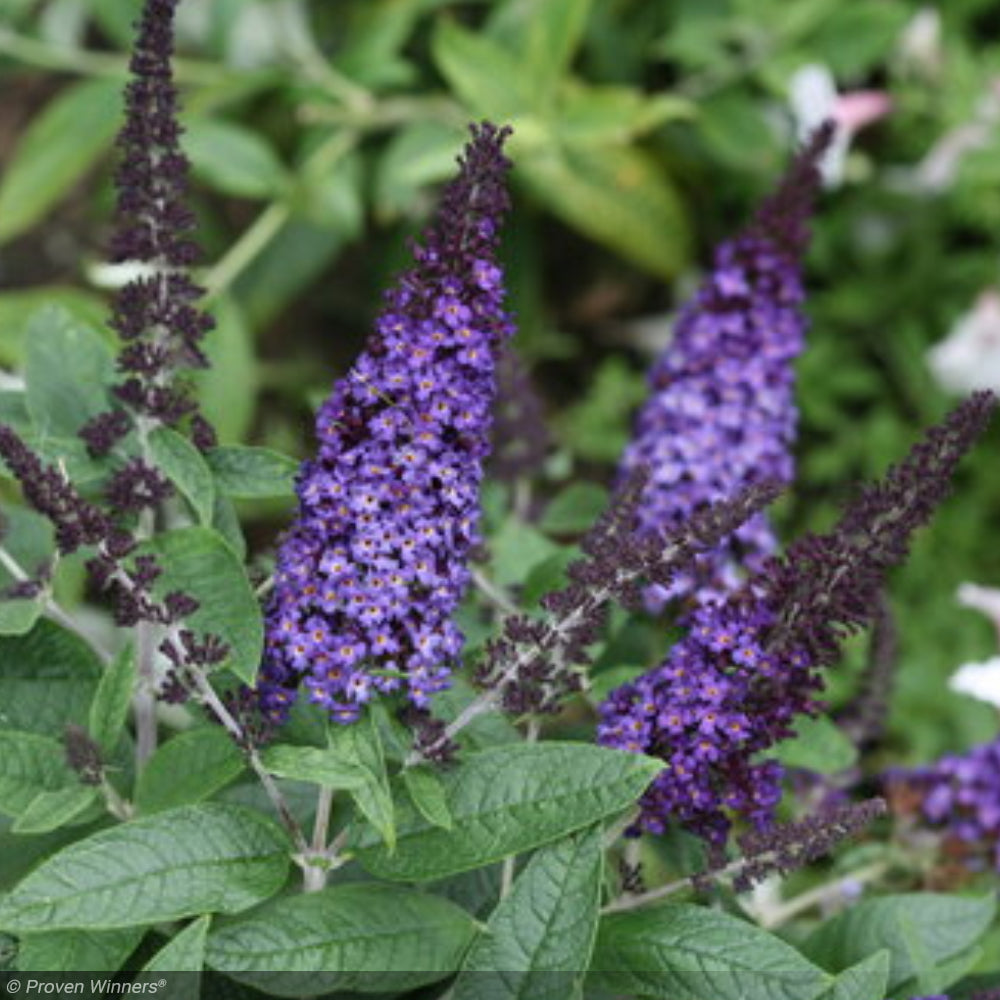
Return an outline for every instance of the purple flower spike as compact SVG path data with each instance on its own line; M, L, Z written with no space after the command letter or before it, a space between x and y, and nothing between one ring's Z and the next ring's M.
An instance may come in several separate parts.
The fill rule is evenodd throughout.
M178 376L178 369L206 368L208 363L200 343L215 322L194 304L204 292L187 274L198 255L197 245L188 237L196 219L186 205L188 161L180 149L176 91L172 81L173 22L178 0L145 0L130 65L132 77L125 90L126 114L118 142L122 158L115 177L118 194L116 231L112 239L110 257L114 263L132 263L140 273L120 289L110 322L124 343L116 364L124 380L114 388L116 396L138 416L173 426L189 416L191 438L202 451L215 445L215 435ZM130 431L131 423L122 409L97 415L79 432L93 456L107 453Z
M808 240L806 222L821 181L817 165L832 136L832 126L823 126L799 154L776 193L764 203L745 232L718 248L713 270L691 302L680 312L673 341L654 365L649 376L651 395L637 417L634 436L621 461L620 475L645 467L649 477L637 524L641 533L654 534L675 529L693 510L762 481L789 483L794 475L790 448L798 416L794 405L792 361L802 350L805 325L800 261ZM694 596L698 601L718 600L741 584L740 565L752 574L774 550L775 542L765 514L757 514L668 588L650 586L645 597L650 610L659 612L671 599Z
M958 461L985 427L997 402L989 393L974 394L934 428L881 481L863 490L846 508L834 530L822 536L807 535L793 543L783 558L768 560L761 572L723 602L703 604L688 616L689 631L661 666L613 692L602 706L598 737L602 744L661 757L667 765L643 797L641 826L658 833L672 820L703 837L718 850L726 841L732 813L748 818L759 829L769 825L781 794L782 767L760 754L794 733L795 720L822 710L816 695L825 687L820 669L836 660L843 637L871 623L879 612L879 596L886 570L905 559L910 535L927 522L946 494Z
M504 182L510 164L501 151L509 131L486 123L472 127L457 179L445 190L436 221L413 251L416 266L398 277L364 352L321 408L317 420L319 455L302 466L298 480L299 513L280 548L272 601L267 612L267 645L259 688L265 712L276 721L283 719L300 686L338 722L355 721L363 705L378 693L404 691L415 706L425 707L431 694L445 688L464 639L450 618L470 578L464 562L478 540L478 495L495 393L494 370L502 344L514 329L503 308L502 274L496 262L499 224L510 206Z

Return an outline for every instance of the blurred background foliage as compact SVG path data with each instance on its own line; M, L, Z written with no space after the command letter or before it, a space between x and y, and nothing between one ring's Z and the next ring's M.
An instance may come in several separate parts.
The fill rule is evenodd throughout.
M930 375L925 354L997 279L1000 220L1000 7L992 0L949 0L937 7L901 0L509 0L458 3L436 0L185 0L179 9L178 76L205 263L202 275L219 325L210 342L215 365L202 381L203 404L227 442L254 442L302 456L311 448L310 411L358 351L392 273L405 263L405 239L423 225L440 181L451 174L467 121L486 117L514 125L515 213L504 245L520 350L543 397L558 443L542 474L543 495L556 495L570 479L606 483L644 390L643 369L669 339L672 312L692 289L715 244L735 232L786 164L797 133L790 94L803 67L825 67L840 92L879 91L891 98L891 111L857 135L821 204L808 264L810 340L800 366L799 480L777 515L784 535L829 524L839 496L901 455L922 426L942 415L950 400ZM112 212L113 145L137 0L0 0L0 334L0 365L18 370L28 316L51 301L102 329L109 289L122 277L103 263ZM947 675L961 662L993 656L996 640L986 622L953 601L962 580L1000 586L1000 426L963 466L956 493L892 583L903 658L890 742L893 759L920 760L994 735L996 712L946 690ZM494 574L505 583L536 563L528 590L541 593L566 565L566 540L601 507L601 494L576 489L537 530L506 524L496 542ZM600 659L607 669L649 664L667 648L661 629L616 638ZM255 547L268 546L285 510L256 505L243 510ZM834 685L835 700L846 696L864 650L858 642Z

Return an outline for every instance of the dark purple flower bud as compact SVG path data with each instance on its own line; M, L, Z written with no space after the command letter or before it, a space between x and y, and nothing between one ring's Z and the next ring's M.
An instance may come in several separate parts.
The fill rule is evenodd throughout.
M445 190L435 223L413 250L416 265L397 280L365 351L321 408L317 418L318 458L303 465L298 478L299 517L281 544L267 621L267 645L260 686L265 711L281 720L300 685L340 723L355 720L364 704L379 693L405 692L414 704L425 707L431 694L446 687L464 639L450 618L469 580L466 562L470 548L478 543L478 495L495 393L494 372L498 352L514 327L502 307L504 293L496 256L498 227L509 206L504 180L510 164L501 151L508 132L486 123L473 127L456 180Z
M886 812L886 803L879 797L859 803L825 808L812 815L796 821L771 826L765 830L749 831L736 838L742 854L742 864L733 884L736 892L745 892L772 874L785 875L829 854L840 841L861 831Z
M912 449L906 459L847 506L837 526L825 536L808 535L793 544L784 558L770 560L760 573L723 603L701 605L688 618L689 631L659 668L614 691L601 707L600 743L662 757L668 764L642 799L642 826L660 833L672 819L718 848L727 838L732 813L744 816L758 827L768 826L781 795L781 767L760 754L793 733L797 717L817 714L823 706L816 697L825 685L819 668L834 661L842 637L869 623L876 614L885 571L905 557L910 534L929 520L935 505L944 498L957 463L986 424L995 402L989 393L979 393L959 406Z
M898 635L890 606L884 594L880 594L874 615L867 661L861 677L857 695L838 716L838 724L860 749L869 749L883 738L898 667Z
M694 298L679 314L672 341L650 371L650 396L638 415L634 435L622 458L620 474L642 467L650 475L636 522L641 533L670 532L703 504L736 494L742 487L767 480L787 485L794 476L790 451L797 420L792 362L802 349L806 322L802 309L801 259L808 240L806 224L820 180L817 165L833 134L830 126L820 128L796 158L777 192L765 203L744 233L718 248L713 269ZM763 513L746 522L712 552L706 554L667 588L652 586L646 592L647 605L657 611L674 598L719 599L742 584L742 569L754 573L775 550L775 539Z
M105 498L109 508L117 514L138 513L145 509L154 509L174 492L172 486L159 470L139 458L135 458L114 472L108 481L105 491Z
M99 786L103 779L103 761L100 748L83 727L73 724L67 724L64 731L64 741L67 762L70 768L78 774L81 784Z
M188 162L180 149L177 96L172 80L173 20L178 0L145 0L130 66L132 78L125 91L125 122L117 140L123 157L116 173L118 227L112 239L111 260L144 265L143 272L119 291L110 323L125 344L118 358L118 369L126 378L114 389L118 399L138 414L172 426L197 410L186 385L177 379L180 369L203 368L208 364L200 343L215 322L192 304L204 293L186 273L198 254L188 234L196 224L186 205ZM93 420L80 434L95 453L106 452L113 433L121 437L121 418L112 411ZM191 435L203 444L213 435L201 416Z
M100 510L82 498L74 487L59 469L42 461L9 426L0 424L0 454L10 471L21 484L24 497L28 504L51 521L55 530L56 546L62 554L69 554L83 545L94 545L103 540L111 529L108 520Z
M127 413L119 408L96 415L79 430L79 436L86 442L88 453L95 458L108 454L121 439L127 435L133 425Z

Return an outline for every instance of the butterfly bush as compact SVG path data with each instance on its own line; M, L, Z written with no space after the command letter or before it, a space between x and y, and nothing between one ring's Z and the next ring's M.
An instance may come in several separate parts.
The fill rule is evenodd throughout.
M499 225L509 206L504 183L509 164L501 150L508 131L485 124L473 127L457 179L445 192L436 221L413 251L415 266L397 279L363 354L320 409L316 422L319 455L303 465L297 481L298 516L279 547L273 597L267 611L266 654L260 681L261 705L275 721L284 718L300 686L338 722L352 722L374 694L403 690L418 709L426 706L430 695L446 686L464 639L451 617L468 582L467 555L478 542L478 492L489 444L498 351L514 329L502 306L504 291L496 256Z
M613 692L601 707L598 737L601 744L660 756L667 764L642 800L641 826L660 833L676 821L718 849L727 839L733 813L762 828L771 822L781 794L781 765L760 755L793 733L796 718L818 714L823 706L817 695L824 685L820 668L836 661L842 637L865 626L875 617L884 572L905 557L910 534L927 521L945 494L958 461L984 427L996 402L990 393L978 393L959 406L878 483L868 487L846 507L836 527L826 535L805 535L724 602L702 606L691 615L688 634L675 645L661 666Z
M829 123L817 130L795 161L776 193L766 201L744 233L718 247L712 270L695 297L680 311L673 340L649 372L650 396L638 414L634 433L620 463L620 477L642 468L649 476L637 519L638 530L647 536L675 528L703 504L733 495L744 486L765 481L790 483L794 469L790 451L797 420L792 362L803 348L805 326L801 261L809 236L806 224L820 181L818 163L833 134ZM649 609L659 611L671 599L690 596L699 601L718 600L741 583L741 568L755 572L775 549L775 539L763 512L748 520L715 550L699 559L693 570L679 576L669 588L651 585L646 594Z
M958 856L966 867L975 870L987 866L1000 870L1000 737L960 754L949 754L930 765L910 770L893 772L886 778L896 803L908 801L924 825L941 834L952 846L951 855Z
M5 405L0 452L25 501L53 524L55 552L31 576L0 546L0 564L13 581L0 595L0 639L13 666L19 704L0 705L0 842L26 837L0 895L0 968L28 973L32 960L63 968L67 954L90 954L93 935L114 935L108 967L161 969L207 955L214 980L301 968L302 929L331 935L345 922L360 949L327 948L308 971L361 989L384 987L386 968L402 990L452 978L456 998L489 991L532 969L507 967L525 941L535 956L566 954L566 993L586 980L608 993L630 992L639 955L644 988L678 980L671 964L644 960L704 941L706 959L746 997L775 983L772 970L731 962L730 955L783 953L789 998L852 989L861 965L841 970L814 936L807 957L768 931L812 911L842 908L864 885L925 874L924 857L899 836L888 859L818 882L816 869L806 891L787 898L771 884L731 904L626 913L674 894L723 882L739 894L826 856L836 843L878 822L888 807L881 797L857 801L855 782L813 783L810 807L776 820L782 768L768 756L801 720L823 710L824 669L836 663L844 636L874 624L871 660L838 722L862 750L882 736L898 659L884 577L944 498L957 464L995 409L988 392L969 397L926 436L882 481L860 491L831 531L793 542L780 558L763 512L792 479L793 361L803 345L802 261L820 158L832 135L824 126L798 155L777 193L716 256L714 271L680 317L676 341L654 367L651 394L621 465L611 501L565 563L568 546L520 589L477 573L481 599L468 608L498 624L467 669L473 692L431 699L451 682L464 637L454 619L480 545L477 504L493 438L493 474L512 481L508 526L537 514L528 477L548 462L542 407L508 353L514 324L505 310L498 233L508 210L506 128L474 125L434 221L393 286L362 354L333 388L315 420L318 449L296 477L297 509L254 603L228 499L252 481L255 496L285 491L284 464L259 448L220 445L200 412L189 379L205 364L204 336L211 327L192 274L192 219L172 79L174 0L143 0L119 146L117 229L111 254L128 276L108 324L121 336L115 372L87 400L103 393L69 463L85 472L72 480L33 391L66 385L27 365L27 413ZM1000 869L999 741L882 782L891 809L905 796L939 840L975 870ZM647 675L613 691L599 710L598 740L604 747L547 742L542 717L587 711L588 667L633 646L629 615L684 598L675 624L680 639ZM648 887L634 843L621 845L620 834L683 827L707 841L707 864L688 869L668 850L670 879ZM117 628L94 634L52 584L60 556L75 556ZM73 667L73 704L54 714L62 732L44 733L50 682ZM297 699L323 718L324 748L283 727ZM474 900L433 889L492 865ZM618 605L629 646L604 643L609 608ZM928 988L953 982L914 959L911 981ZM94 338L74 330L74 359L106 356ZM560 585L531 602L535 581L563 566ZM264 793L283 830L243 803ZM334 872L351 863L354 885L324 891ZM709 996L718 977L688 976L693 996ZM191 868L207 865L220 891L206 894ZM267 953L246 954L237 941L268 935ZM255 675L262 610L265 652L256 686L238 685ZM153 955L152 924L178 934ZM958 992L972 1000L998 1000L969 981ZM520 746L514 727L485 714L503 712L526 725ZM66 328L40 329L70 353ZM965 592L993 614L996 594ZM134 886L126 907L113 895L124 879ZM993 683L979 671L969 677L980 695ZM290 862L301 871L301 894L288 883ZM239 753L202 719L219 722Z
M125 90L126 120L117 140L122 156L116 173L117 215L110 256L113 263L128 265L134 274L117 295L110 324L124 343L116 361L121 380L112 391L128 411L116 407L91 419L79 432L92 456L105 455L137 424L141 434L161 423L172 427L186 419L193 442L204 452L216 443L214 430L201 413L182 377L186 369L203 369L209 365L201 343L215 321L195 304L205 291L192 280L189 270L200 254L190 235L197 221L186 203L189 163L180 146L177 94L172 82L173 22L179 0L151 0L144 7L130 64L132 78ZM132 466L133 478L145 479L147 490L163 492L156 470L140 458Z

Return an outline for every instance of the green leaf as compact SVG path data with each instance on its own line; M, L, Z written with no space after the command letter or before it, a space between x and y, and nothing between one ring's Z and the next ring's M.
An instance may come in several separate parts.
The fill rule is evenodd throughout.
M158 598L175 589L192 596L199 601L199 609L185 619L186 625L194 631L218 636L230 646L227 665L244 682L253 685L260 662L263 646L263 626L259 607L242 565L222 537L210 529L194 527L167 532L140 546L136 554L153 553L163 570L152 588Z
M47 306L33 316L27 327L25 369L27 407L37 430L42 436L75 439L80 428L92 417L108 409L107 387L113 379L114 363L110 348L100 336L74 319L65 310Z
M589 529L597 518L606 508L608 501L608 493L605 488L591 482L576 482L563 489L547 506L539 524L540 530L552 534L570 534L583 532Z
M191 161L194 174L210 186L225 194L248 199L267 199L281 194L287 186L287 173L273 149L259 133L227 121L202 118L190 118L185 121L183 147Z
M779 938L731 915L692 905L670 904L636 911L610 914L601 919L589 982L613 992L685 1000L811 1000L820 996L829 984L829 977Z
M870 1000L875 997L884 997L888 988L891 957L887 950L881 950L839 974L826 993L819 1000Z
M33 598L6 598L0 599L0 635L20 635L30 631L41 615L42 609L41 597Z
M371 874L388 879L426 881L485 865L560 838L625 809L634 802L663 766L661 762L635 754L585 744L548 742L497 747L471 754L457 767L440 775L454 824L452 831L434 825L414 806L404 802L398 814L398 850L392 856L368 829L355 830L353 840L358 860Z
M358 152L353 150L345 155L340 155L332 165L322 158L312 159L306 153L297 174L292 206L297 216L307 219L311 224L324 226L345 240L353 240L361 234L365 220L364 186L367 167ZM322 133L314 133L315 139L328 139L328 133L325 128Z
M153 462L174 484L190 503L200 523L206 526L211 526L213 514L215 486L212 474L203 456L187 438L167 427L162 426L155 429L149 436L148 441Z
M688 230L683 208L663 166L642 150L627 146L565 146L550 142L534 143L522 152L518 164L519 174L543 205L581 233L661 277L672 277L686 263L688 255Z
M86 643L78 637L49 621L42 619L25 635L0 636L0 728L22 730L44 735L60 732L68 722L87 727L90 707L102 670L101 663Z
M858 756L857 748L846 735L833 721L823 715L815 718L802 718L795 722L796 736L777 745L775 756L784 766L804 769L823 774L834 774L852 767Z
M43 791L36 795L18 817L11 829L12 833L25 835L47 833L66 825L98 800L96 788L77 783L52 791Z
M57 306L65 310L78 322L100 332L107 316L107 305L101 297L80 289L58 285L44 285L26 289L6 290L0 293L0 364L10 367L21 367L28 323L33 314L46 306Z
M802 948L805 954L831 972L841 972L879 949L888 949L891 955L890 990L894 990L907 981L922 975L969 948L986 932L996 911L996 900L989 895L980 899L933 893L915 893L885 896L861 902L825 923L808 938Z
M432 53L435 64L455 92L477 116L503 121L530 111L536 103L528 80L515 58L504 49L483 35L466 30L450 19L444 18L438 22L432 41Z
M413 803L419 811L431 824L446 830L452 830L454 823L448 804L446 791L437 773L428 766L406 768L402 773L402 780Z
M337 990L390 991L407 990L443 978L456 969L475 931L475 923L465 912L445 900L408 889L365 882L279 899L247 916L212 932L208 937L207 963L214 968L280 996L312 995Z
M246 542L234 503L226 495L216 492L213 512L212 527L224 539L239 561L245 562L247 551Z
M0 927L15 933L43 929L53 930L66 928L111 929L174 920L207 912L235 913L260 903L279 890L287 876L289 844L281 829L255 811L233 805L205 804L164 812L99 832L67 847L43 863L0 900Z
M363 785L370 779L370 775L357 761L347 758L330 748L320 748L309 746L291 746L282 744L268 747L261 754L262 763L270 773L278 777L314 783L334 789L352 789Z
M193 378L202 412L215 429L220 441L229 443L241 440L248 430L253 418L258 386L258 370L251 333L241 307L231 295L221 295L213 301L212 309L217 325L206 335L203 346L210 363L209 367L195 372Z
M666 121L694 117L698 107L688 100L668 94L646 94L630 86L592 86L573 83L565 88L565 96L561 103L555 129L559 139L569 144L605 146L626 144L655 128Z
M193 921L181 930L149 960L143 968L143 973L175 972L197 973L203 971L207 938L211 917L206 915ZM192 985L187 981L186 986Z
M202 801L235 779L245 768L243 757L229 735L219 726L204 726L180 733L158 747L140 772L135 791L135 805L140 813L154 813Z
M521 590L519 603L524 608L534 612L542 613L539 604L540 599L547 594L564 589L568 584L567 570L572 563L580 559L582 553L578 545L567 546L536 565L525 576Z
M247 499L256 498L289 497L294 495L294 480L300 464L294 459L267 448L234 445L217 447L209 452L206 457L219 490L228 496Z
M501 586L521 583L530 570L560 551L559 547L534 527L525 523L512 515L490 541L490 571L494 582Z
M493 35L500 31L508 49L519 54L519 77L524 77L537 107L550 107L581 40L591 5L591 0L547 0L542 4L527 4L516 0L502 6L495 16ZM504 15L509 12L513 14L513 18Z
M116 747L127 720L135 679L135 665L132 648L127 645L118 653L105 670L98 685L90 710L88 728L91 736L106 754L110 754Z
M646 389L642 379L620 356L612 355L597 369L585 398L567 409L561 424L561 436L572 450L582 457L597 460L616 461L629 438L631 417L634 407L646 397Z
M356 806L383 839L389 852L394 852L396 843L396 830L395 811L386 770L385 757L380 735L372 712L368 711L356 722L350 725L334 726L329 731L329 748L342 759L355 765L366 775L365 781L349 789Z
M30 806L38 794L43 791L53 792L78 784L77 776L69 768L65 759L65 749L61 743L49 737L22 731L3 729L0 733L0 814L18 817Z
M74 188L75 183L90 167L109 145L121 120L120 80L100 78L66 87L46 107L25 132L7 165L0 182L0 242L5 242L29 229Z
M25 934L20 937L17 967L25 972L54 972L80 973L82 969L91 972L115 972L119 970L138 945L145 933L145 927L93 932L77 929Z
M473 943L454 987L454 1000L558 1000L578 994L584 972L589 965L597 931L603 867L602 828L598 825L539 850L517 878L510 893L502 899L490 917L488 927Z
M812 41L818 52L823 52L823 60L838 78L855 79L865 74L871 68L889 55L904 26L909 13L907 5L889 0L859 0L847 6L837 5L834 9L833 16L826 19Z
M712 159L734 170L771 176L780 171L786 148L777 140L761 105L742 89L727 89L708 95L700 102L698 119L700 138Z

